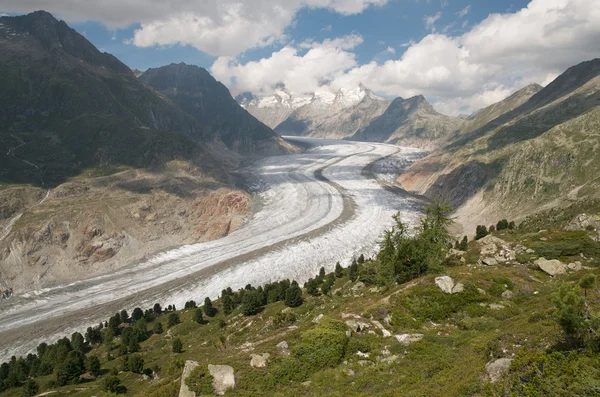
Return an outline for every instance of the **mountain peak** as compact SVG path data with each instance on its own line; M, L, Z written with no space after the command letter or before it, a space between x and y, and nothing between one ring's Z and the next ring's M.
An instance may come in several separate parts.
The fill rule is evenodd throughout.
M65 53L81 60L95 67L104 67L118 73L132 74L131 69L110 54L102 53L83 36L62 21L57 20L53 15L45 11L36 11L26 15L2 18L3 23L11 30L15 38L15 43L20 44L25 52L32 45L41 45L42 50L49 50L48 57L57 51Z

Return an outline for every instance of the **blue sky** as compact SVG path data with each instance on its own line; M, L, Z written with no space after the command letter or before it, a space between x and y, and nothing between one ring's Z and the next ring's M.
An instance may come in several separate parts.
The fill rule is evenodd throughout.
M440 111L447 114L468 113L501 100L515 91L531 83L547 84L570 66L600 56L600 8L597 0L369 0L105 0L98 2L83 0L3 0L0 13L18 14L44 9L63 19L103 51L112 53L132 68L144 69L181 62L203 66L231 89L269 95L282 86L293 92L335 91L341 88L353 88L362 83L377 93L390 98L423 95Z

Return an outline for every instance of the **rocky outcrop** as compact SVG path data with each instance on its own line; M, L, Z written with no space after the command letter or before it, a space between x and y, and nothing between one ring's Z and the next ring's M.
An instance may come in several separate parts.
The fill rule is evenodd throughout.
M485 367L488 374L489 380L493 383L497 382L501 377L509 368L512 362L512 359L506 358L502 358L492 361L488 362Z
M208 364L208 370L210 374L213 378L213 385L214 391L216 395L225 395L227 390L235 387L235 378L234 371L233 367L226 365L216 365Z
M181 384L180 388L179 397L196 397L196 393L191 391L185 383L185 381L189 376L194 369L200 365L197 362L188 360L185 364L182 374L181 379Z
M435 278L435 283L444 293L451 294L455 294L464 291L464 285L461 283L455 283L454 279L448 276L441 276Z
M423 339L424 335L422 334L402 334L398 335L394 335L394 336L398 342L404 345L408 345L419 341Z
M267 366L267 363L270 357L270 354L266 353L262 354L251 354L251 359L250 364L252 367L259 368L263 368Z
M556 259L552 260L548 260L544 258L540 258L533 263L538 266L540 270L544 271L546 273L551 276L561 275L566 273L568 268L567 265Z

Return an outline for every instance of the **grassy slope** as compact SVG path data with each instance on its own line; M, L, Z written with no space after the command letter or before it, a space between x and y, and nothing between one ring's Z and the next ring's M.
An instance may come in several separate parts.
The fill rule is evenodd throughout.
M270 304L258 316L244 317L238 310L225 317L221 311L205 325L193 323L190 311L180 311L181 323L160 335L154 335L141 344L145 367L159 367L160 380L152 382L130 372L121 373L119 377L128 390L127 396L178 396L180 370L174 363L183 360L194 360L204 364L229 364L236 370L237 388L226 393L232 396L267 395L396 396L464 396L481 395L486 390L485 363L496 357L511 357L516 353L531 350L540 352L560 342L560 331L552 317L551 295L561 283L577 281L586 273L599 274L598 268L553 278L534 268L529 262L533 257L519 258L522 264L491 267L470 264L478 258L478 243L470 243L466 265L446 268L446 273L466 286L465 292L455 295L443 294L434 284L434 276L430 275L390 289L378 291L367 286L356 290L346 276L336 280L333 296L305 297L304 305L294 309L286 309L282 302ZM424 340L405 347L392 338L385 338L372 326L376 333L353 333L340 364L314 373L306 378L311 384L303 384L301 379L295 382L281 382L277 375L277 363L281 355L276 345L285 339L293 350L301 343L303 331L320 327L311 321L319 315L342 321L345 312L380 321L389 314L392 320L387 328L394 334L409 333L424 333ZM569 233L551 230L542 234L522 231L506 231L495 235L504 239L541 249L540 243L547 245L559 244L569 237ZM103 395L98 380L87 383L55 389L73 396ZM283 310L290 310L297 315L297 322L291 327L275 327L271 318ZM271 353L271 360L266 368L251 368L250 353ZM100 347L90 353L101 357L103 369L109 370L119 366L119 357L107 363L104 348ZM182 338L184 350L181 354L171 353L171 340L176 337ZM576 256L562 259L581 260L590 266L599 263ZM588 372L569 378L570 383L586 379ZM21 395L19 389L0 394L4 397ZM397 355L397 362L386 363L380 359ZM502 292L510 289L515 295L511 298L502 298ZM53 376L35 379L43 387ZM358 350L369 353L369 358L362 358L355 354ZM490 309L489 304L503 305L498 311ZM596 292L589 300L597 303L600 298ZM566 396L564 389L556 389L556 395ZM218 327L220 318L228 324L225 328ZM166 315L158 318L166 329ZM593 362L583 369L589 371L595 367ZM118 356L118 340L112 355ZM545 244L540 236L549 239Z

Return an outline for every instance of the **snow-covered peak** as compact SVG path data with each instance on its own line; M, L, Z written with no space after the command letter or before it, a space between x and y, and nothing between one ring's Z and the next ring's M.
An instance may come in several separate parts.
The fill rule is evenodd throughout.
M342 88L335 92L327 90L318 91L313 93L304 93L290 92L284 89L277 90L274 94L265 96L255 96L250 94L236 97L241 105L245 108L252 107L264 109L271 108L289 109L294 110L310 104L319 107L332 107L336 109L342 109L354 106L361 102L367 95L370 99L385 101L385 98L379 97L361 84L359 86L351 88Z

